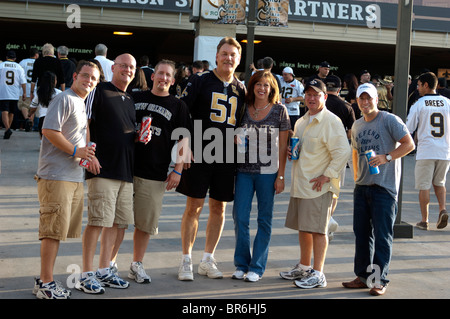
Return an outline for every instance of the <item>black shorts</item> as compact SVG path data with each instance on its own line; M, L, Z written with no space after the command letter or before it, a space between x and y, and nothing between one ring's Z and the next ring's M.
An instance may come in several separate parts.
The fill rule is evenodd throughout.
M205 198L209 188L209 197L218 201L229 202L234 200L234 186L236 171L236 164L197 164L193 163L189 169L183 171L181 179L176 191L187 196L195 198Z
M0 100L0 110L1 112L16 113L18 109L18 100Z

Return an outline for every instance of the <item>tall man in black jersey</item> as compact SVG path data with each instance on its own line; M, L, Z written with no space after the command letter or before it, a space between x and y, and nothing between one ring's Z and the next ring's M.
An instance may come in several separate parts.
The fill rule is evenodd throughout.
M245 87L234 75L235 69L239 65L241 56L241 46L236 40L230 37L226 37L221 40L217 48L216 59L217 67L212 71L203 72L191 77L181 97L188 105L194 124L194 132L192 145L194 162L189 169L184 170L177 191L187 196L186 208L182 219L181 230L183 256L178 275L178 280L193 280L192 259L192 251L198 228L198 220L204 204L206 195L209 189L209 217L206 230L206 243L203 257L198 269L198 273L213 278L223 278L222 273L218 270L213 255L221 235L224 222L224 215L226 204L234 199L235 162L226 160L227 154L234 152L234 144L226 141L226 130L236 128L243 108L245 93ZM216 134L210 141L206 133L220 133L223 143ZM213 143L217 146L212 152L209 143Z

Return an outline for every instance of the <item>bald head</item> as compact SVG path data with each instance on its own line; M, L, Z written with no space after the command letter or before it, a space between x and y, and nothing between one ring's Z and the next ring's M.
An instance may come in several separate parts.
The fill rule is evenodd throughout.
M136 60L131 54L125 53L117 56L112 67L113 74L113 78L111 82L117 87L125 91L129 84L133 79L135 74L136 68Z

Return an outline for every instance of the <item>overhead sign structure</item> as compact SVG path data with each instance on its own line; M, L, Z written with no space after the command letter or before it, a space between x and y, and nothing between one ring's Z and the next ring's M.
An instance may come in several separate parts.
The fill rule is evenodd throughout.
M216 15L210 6L217 8L217 21L214 23L223 24L245 24L246 10L246 0L216 0L216 2L209 0L205 2L204 10L205 18L212 18ZM262 26L280 26L287 27L288 23L289 4L289 0L258 0L257 6L256 19L257 25Z
M370 25L379 28L397 29L397 17L398 3L377 0L373 3L365 1L351 0L290 0L258 0L258 8L268 13L267 7L273 5L286 11L290 21L295 21L358 26L366 26ZM82 6L132 9L156 11L184 13L192 13L191 0L72 0L68 1L56 0L10 0L12 1L28 3L75 4ZM440 32L447 33L450 29L450 8L436 5L415 5L413 15L412 30ZM219 16L218 9L220 0L202 0L201 15L204 19L217 20ZM282 17L284 12L271 11ZM260 15L264 17L265 13Z
M289 0L258 0L258 7L256 16L257 24L261 26L267 26L288 27Z
M245 24L246 10L246 0L218 0L218 9L217 7L218 15L218 20L214 23L221 24Z

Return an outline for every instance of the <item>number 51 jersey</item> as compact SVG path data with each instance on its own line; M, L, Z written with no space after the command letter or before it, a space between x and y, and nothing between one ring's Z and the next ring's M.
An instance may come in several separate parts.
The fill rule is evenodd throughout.
M416 131L418 143L417 148L416 160L432 159L441 160L450 160L450 100L443 96L436 94L427 94L422 97L412 106L408 115L406 124L409 131L412 133Z
M246 91L245 86L234 76L232 82L228 83L222 81L215 71L207 71L191 76L187 85L180 98L187 104L194 124L194 134L200 133L198 127L201 123L201 136L192 135L192 142L197 144L200 140L204 141L202 149L217 138L217 134L220 131L223 141L223 158L224 162L228 147L234 147L234 143L227 143L226 134L227 128L234 129L238 127L241 118L244 111L244 102ZM216 136L204 138L204 132L210 128L214 128L210 133ZM195 153L196 148L193 145L194 154L194 158L199 158Z

